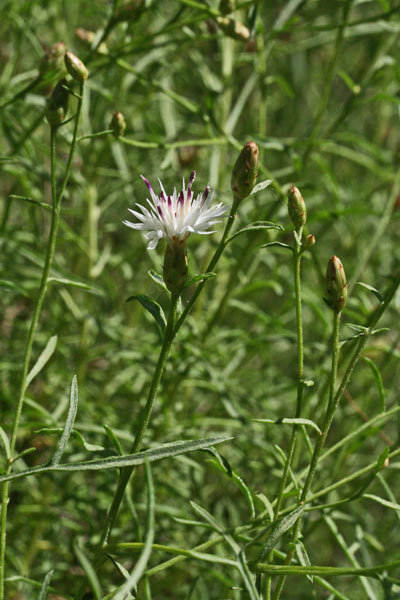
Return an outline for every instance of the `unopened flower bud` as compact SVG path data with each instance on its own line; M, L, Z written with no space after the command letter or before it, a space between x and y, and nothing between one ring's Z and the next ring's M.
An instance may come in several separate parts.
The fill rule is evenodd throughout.
M114 137L117 138L123 135L125 131L126 127L126 123L123 114L120 112L116 112L113 116L110 123L110 129L112 129Z
M298 188L292 185L288 193L288 208L289 216L294 225L297 230L301 228L306 222L307 215L305 202Z
M240 22L228 17L217 17L216 21L221 30L228 36L234 39L243 41L247 41L250 37L250 32L248 28Z
M312 234L308 234L303 243L303 247L306 249L308 249L315 245L315 236Z
M165 253L164 259L163 274L164 282L171 293L178 296L182 291L186 283L188 275L187 256L186 244L185 241L173 241L168 244Z
M69 51L66 51L64 58L65 64L68 72L75 80L81 84L85 82L88 76L88 71L84 64L79 58Z
M52 71L64 71L63 59L65 52L65 46L64 42L58 42L46 49L44 54L40 62L39 67L39 74L43 76Z
M220 0L219 6L219 10L222 14L226 15L232 13L235 9L235 1L233 0Z
M61 78L55 87L47 103L45 114L48 122L52 128L58 127L64 120L68 109L69 93L67 87L67 82L65 78Z
M250 194L254 187L258 173L258 161L259 153L257 143L250 141L245 144L240 153L233 168L231 182L231 187L236 201L241 201Z
M338 313L342 311L346 304L347 300L347 292L348 294L346 277L343 266L339 258L333 255L328 264L326 275L326 281L327 299L329 304L334 311Z

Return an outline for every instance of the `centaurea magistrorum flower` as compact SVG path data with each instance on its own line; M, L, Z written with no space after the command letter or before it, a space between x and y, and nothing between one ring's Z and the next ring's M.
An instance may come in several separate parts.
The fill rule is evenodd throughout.
M161 193L158 197L154 192L148 180L141 175L150 192L151 200L147 199L149 209L139 204L135 204L141 212L129 208L130 212L141 222L133 223L125 219L124 224L131 228L145 232L145 238L149 240L148 249L154 249L161 238L166 238L170 244L183 243L191 233L206 234L214 233L206 230L211 226L221 221L222 217L228 209L220 203L214 206L210 206L213 195L208 184L203 193L198 194L195 199L192 190L192 185L196 174L193 170L186 189L184 179L182 189L178 194L175 187L173 194L167 195L160 180Z
M147 179L142 177L150 192L151 200L147 199L149 209L139 204L135 204L141 212L129 209L140 222L123 221L126 226L145 232L145 238L149 240L148 249L154 249L161 238L166 238L168 243L165 253L163 271L163 276L166 286L173 294L178 295L182 292L187 280L188 271L187 262L186 241L191 233L210 234L209 228L216 223L220 222L227 209L222 203L210 207L213 195L208 184L203 193L198 194L195 199L192 190L192 185L196 174L193 170L186 189L184 179L182 189L178 194L175 187L173 194L167 195L160 180L159 181L161 189L160 197L156 195Z

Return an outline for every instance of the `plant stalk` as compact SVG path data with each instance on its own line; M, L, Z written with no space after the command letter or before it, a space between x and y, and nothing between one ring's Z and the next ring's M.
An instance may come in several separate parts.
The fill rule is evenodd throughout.
M11 473L13 458L17 440L21 415L25 398L26 386L34 338L41 311L47 291L49 275L53 260L59 224L62 198L69 178L76 143L78 124L82 105L83 83L80 87L80 98L78 102L72 141L64 177L59 193L57 193L56 172L56 128L51 128L50 147L51 188L52 200L52 213L50 231L46 251L44 264L40 286L29 330L23 365L20 387L10 441L10 458L5 474ZM9 500L9 482L4 482L2 492L2 504L0 522L0 600L5 600L4 592L6 536L7 508Z

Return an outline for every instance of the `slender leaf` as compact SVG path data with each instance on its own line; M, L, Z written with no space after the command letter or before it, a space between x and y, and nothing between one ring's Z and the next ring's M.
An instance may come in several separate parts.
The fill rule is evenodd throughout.
M375 363L368 357L364 357L364 361L369 365L373 374L378 390L380 401L380 411L385 413L386 409L386 403L385 394L382 377L379 369Z
M137 466L142 464L147 460L151 462L173 457L227 441L232 439L232 437L210 437L197 440L187 440L170 443L154 449L128 455L81 462L60 464L56 465L39 465L23 471L2 476L0 476L0 482L9 480L22 478L44 472L100 470L115 468L122 468L128 466Z
M51 463L53 465L58 465L64 452L69 440L73 426L76 417L78 406L78 392L77 379L76 375L74 375L71 386L70 395L70 402L67 417L62 434L55 452L52 458Z
M19 285L11 281L7 280L0 279L0 287L12 290L17 292L25 296L27 296L27 294L25 290Z
M136 296L131 296L125 301L128 302L134 300L139 301L146 310L151 314L163 331L165 330L166 326L166 320L164 312L161 306L154 300L148 296L144 295L134 295Z
M74 552L82 568L86 575L91 587L93 593L96 600L101 600L103 595L99 581L96 572L96 570L88 558L86 553L81 549L77 540L75 540L74 545Z
M3 444L5 450L5 454L7 461L9 460L11 456L9 439L6 433L2 427L0 425L0 437Z
M268 230L272 229L277 230L285 230L281 225L267 221L258 221L253 223L252 223L241 229L233 234L232 236L227 239L226 244L227 244L240 235L252 231Z
M57 341L57 336L55 335L50 338L45 348L39 357L37 361L28 374L26 381L26 388L34 378L43 368L49 360L54 352L56 347Z
M312 565L305 547L302 541L298 540L296 543L296 554L301 565L307 567ZM313 582L313 576L311 575L307 575L307 578L309 578L311 582L312 584Z
M46 600L49 585L54 572L53 568L46 574L40 591L38 596L38 600Z
M370 494L365 494L361 497L370 499L386 507L391 508L395 510L400 510L400 504L386 500L386 499Z
M164 289L167 293L168 294L170 294L170 292L166 286L163 277L153 269L149 269L147 273L148 273L149 277L159 286Z
M300 425L304 425L312 427L315 430L321 435L321 431L317 424L311 420L303 418L281 418L276 420L268 419L252 419L253 421L263 423L277 424L278 425L283 424Z
M185 285L185 289L196 283L199 282L217 277L217 273L210 272L208 273L200 274L195 276L188 281Z
M151 554L154 537L154 490L153 481L151 473L150 463L146 460L145 465L147 492L147 518L145 542L140 556L127 580L114 597L117 600L124 600L127 594L136 589L137 584L145 571L147 564Z
M300 518L304 510L304 506L299 506L280 521L274 528L265 545L261 554L260 560L262 561L268 555L278 542L281 536L293 526L296 521Z
M281 247L293 251L293 250L292 246L288 245L288 244L276 241L272 242L262 245L261 248L274 247Z
M253 195L269 187L273 180L272 179L268 179L261 182L254 186L254 187L250 195Z
M356 282L356 285L358 285L371 292L376 296L381 303L384 301L383 297L377 289L365 283L361 282Z

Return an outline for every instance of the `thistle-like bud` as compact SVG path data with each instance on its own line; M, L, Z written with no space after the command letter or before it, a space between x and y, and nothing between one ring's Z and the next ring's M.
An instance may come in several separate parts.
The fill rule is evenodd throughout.
M254 187L258 173L258 161L259 153L257 143L250 141L245 144L240 153L233 168L231 182L231 187L236 201L241 201L250 194Z
M327 300L332 310L338 313L342 311L346 304L347 300L347 292L348 294L346 277L343 266L339 258L335 256L332 256L328 263L326 275L326 280Z
M48 100L45 113L47 121L52 128L58 127L64 120L68 109L69 93L67 87L67 82L65 78L61 78L57 84Z
M227 15L231 13L235 10L235 0L220 0L219 6L219 10L222 14Z
M53 71L64 71L63 59L65 52L65 46L64 42L58 42L46 49L44 54L40 62L39 67L39 74L43 76Z
M182 291L186 283L188 275L187 252L186 247L186 243L177 241L177 242L168 243L165 253L164 259L163 274L164 282L171 293L178 296Z
M84 64L79 58L69 51L66 51L64 57L65 65L69 74L78 82L82 84L85 82L88 76L88 71Z
M308 249L315 245L315 237L313 234L309 234L305 239L303 242L303 245L304 249Z
M288 193L288 208L289 216L294 225L296 230L300 229L306 222L307 215L305 202L298 188L292 185Z
M216 21L220 29L228 36L234 39L238 40L245 41L249 40L250 36L250 32L248 28L240 22L228 17L217 17Z
M112 129L113 134L115 138L118 138L124 134L126 127L126 122L122 113L120 112L115 112L111 120L110 125L110 129Z

